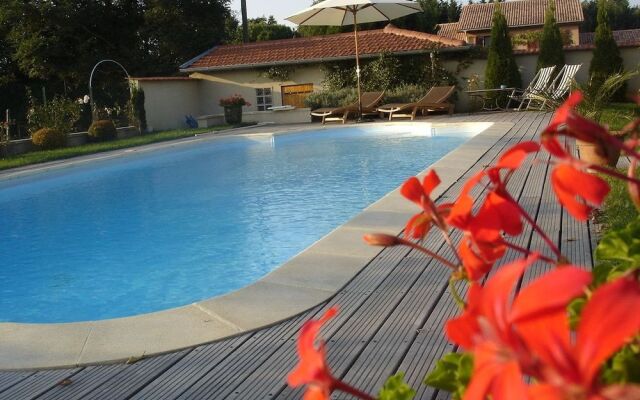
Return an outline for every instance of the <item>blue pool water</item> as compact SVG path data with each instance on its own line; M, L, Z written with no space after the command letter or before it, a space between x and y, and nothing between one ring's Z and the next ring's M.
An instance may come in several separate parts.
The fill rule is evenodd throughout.
M112 318L167 309L232 291L254 282L393 189L468 139L472 133L433 131L424 124L413 133L406 127L349 128L284 135L224 138L177 145L170 148L116 158L0 182L0 321L27 322L63 322Z

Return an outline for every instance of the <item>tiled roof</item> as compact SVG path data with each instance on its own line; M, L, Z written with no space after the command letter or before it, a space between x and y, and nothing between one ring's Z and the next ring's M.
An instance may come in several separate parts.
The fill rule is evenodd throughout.
M499 3L506 18L509 27L519 27L540 25L544 25L544 15L548 4L548 0L517 0L515 1L508 1ZM459 22L461 31L491 30L492 20L494 9L496 3L470 4L463 6ZM579 0L556 0L556 9L555 13L556 19L559 24L576 22L582 22L584 19L582 8Z
M444 37L451 38L459 40L465 40L465 34L460 30L460 26L459 22L454 22L452 23L446 23L438 24L438 29L437 34Z
M640 29L631 29L627 30L620 30L612 32L615 40L618 45L635 44L640 44ZM580 33L580 44L583 45L591 44L595 44L595 32L588 32L586 33Z
M235 45L218 46L182 65L181 70L187 72L202 70L228 69L291 64L353 58L355 53L354 33L342 33L331 35L277 40ZM359 54L363 57L371 56L386 52L397 54L419 52L439 48L452 48L466 46L463 41L443 37L436 35L401 29L389 24L383 29L364 31L359 32Z

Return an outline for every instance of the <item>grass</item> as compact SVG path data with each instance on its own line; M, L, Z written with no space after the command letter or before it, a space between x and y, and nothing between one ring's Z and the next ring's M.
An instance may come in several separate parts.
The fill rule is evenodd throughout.
M254 125L249 123L245 123L237 126L227 125L222 125L206 128L163 131L130 138L107 142L85 144L80 146L70 147L52 150L46 150L36 151L4 158L0 159L0 170L4 170L29 165L70 158L121 149L184 138L207 132L220 131L236 127L247 126Z
M640 118L640 106L634 103L611 103L603 112L600 123L604 125L608 125L610 130L616 131L621 129L634 118Z
M597 222L603 225L605 231L620 229L626 227L629 222L637 218L638 213L630 199L626 182L606 176L602 177L609 183L611 190L605 201L603 206L597 216ZM620 170L620 172L626 174L626 170Z

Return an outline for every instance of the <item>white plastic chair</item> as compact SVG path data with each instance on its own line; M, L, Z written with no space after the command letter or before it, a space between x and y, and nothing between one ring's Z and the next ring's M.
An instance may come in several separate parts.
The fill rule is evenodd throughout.
M536 100L541 102L540 110L543 110L548 103L553 103L550 105L555 106L560 103L560 102L571 89L572 82L579 69L581 68L582 64L575 64L573 65L565 65L558 74L544 95L534 95L532 100ZM527 109L531 108L531 100L527 106Z

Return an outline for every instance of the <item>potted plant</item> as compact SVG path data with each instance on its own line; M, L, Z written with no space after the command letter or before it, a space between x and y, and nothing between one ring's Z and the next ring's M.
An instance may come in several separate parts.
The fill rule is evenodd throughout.
M242 107L252 105L244 99L240 94L236 94L226 98L221 98L219 104L224 108L224 112L225 122L232 125L235 124L240 124L242 121Z
M602 119L604 110L620 87L628 80L638 74L638 71L616 73L611 75L599 85L590 80L587 84L574 84L579 90L583 92L584 97L582 102L577 108L581 114L594 121L600 123ZM620 150L604 144L600 145L590 143L577 139L576 143L581 159L595 165L616 167L620 154ZM621 133L616 131L609 131L613 136L621 136Z

